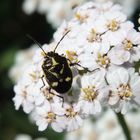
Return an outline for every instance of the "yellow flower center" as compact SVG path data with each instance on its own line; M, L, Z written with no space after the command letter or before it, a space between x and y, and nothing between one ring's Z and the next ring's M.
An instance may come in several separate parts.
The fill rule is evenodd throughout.
M94 30L96 29L91 29L87 37L87 39L89 42L100 41L101 40L100 35Z
M105 55L101 55L99 52L98 54L98 58L97 63L103 67L105 68L109 65L110 61L108 57Z
M109 30L114 31L118 30L119 26L118 22L116 20L112 20L108 22L107 27Z
M96 91L94 86L88 86L87 88L83 88L81 89L83 92L84 93L83 98L85 100L91 102L96 98L98 94L97 91Z
M133 95L129 85L127 84L121 84L118 89L118 92L121 99L130 99L132 96Z
M125 39L123 42L123 45L124 49L129 51L133 46L132 42L129 40Z
M68 51L67 49L66 53L66 57L72 62L73 61L74 62L78 62L77 56L76 52L72 51Z
M27 98L27 94L26 90L23 90L22 92L22 96L25 100Z
M84 15L84 16L79 13L76 13L75 16L78 21L80 21L80 23L83 23L87 21L85 20L89 17L86 15Z
M29 73L29 75L34 82L37 78L37 76L35 72L31 72L33 73Z
M48 112L46 118L48 123L50 123L54 121L56 116L53 112Z
M45 89L42 89L43 94L46 98L48 100L52 100L55 95L56 94L50 93L48 88L43 88Z
M75 117L77 114L78 113L74 111L72 107L66 109L66 115L65 113L66 117L71 118Z

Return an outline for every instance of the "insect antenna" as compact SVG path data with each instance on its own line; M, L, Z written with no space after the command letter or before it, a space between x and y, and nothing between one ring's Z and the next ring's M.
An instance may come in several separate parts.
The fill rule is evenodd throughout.
M47 54L43 49L40 43L35 40L34 38L27 34L26 36L30 39L36 44L37 44L40 49L42 50L45 55L47 55Z
M69 29L62 37L60 40L57 44L54 50L54 52L55 52L57 48L66 35L71 31Z

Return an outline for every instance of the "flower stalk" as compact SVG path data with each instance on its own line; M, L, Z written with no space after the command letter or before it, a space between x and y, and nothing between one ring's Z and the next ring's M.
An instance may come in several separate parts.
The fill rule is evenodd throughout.
M122 128L126 138L126 140L132 140L130 131L125 120L124 116L120 113L116 113L116 114L118 121L120 124Z

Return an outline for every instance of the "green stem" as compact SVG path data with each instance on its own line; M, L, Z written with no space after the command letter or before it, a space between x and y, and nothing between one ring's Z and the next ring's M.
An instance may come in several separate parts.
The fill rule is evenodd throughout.
M116 113L117 118L122 128L126 138L126 140L132 140L131 137L131 135L128 127L124 117L121 113Z

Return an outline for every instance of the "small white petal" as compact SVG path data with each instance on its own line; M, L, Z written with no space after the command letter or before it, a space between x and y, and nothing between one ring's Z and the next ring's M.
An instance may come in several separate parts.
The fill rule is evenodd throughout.
M48 125L49 124L43 121L42 122L39 126L38 130L41 131L45 131L43 130L47 129Z
M96 113L100 113L102 109L101 105L99 101L95 99L94 102L94 108L96 109L94 109Z
M118 95L114 95L110 97L108 102L110 105L114 105L117 104L120 99Z
M23 104L23 109L25 113L30 113L32 110L33 112L34 106L35 108L34 104L33 104L29 102L25 102L27 103Z
M22 98L18 95L16 95L13 99L13 100L15 104L15 109L18 110L20 106L21 106L23 102L23 98Z
M129 52L124 50L123 48L118 47L114 47L109 51L108 55L110 59L111 63L118 65L124 64L123 63L128 61L130 58L130 53Z
M127 84L129 79L129 75L126 69L122 68L116 68L118 69L113 69L107 73L107 77L106 78L108 83L112 86L118 87L120 84Z
M53 122L52 121L51 126L53 129L54 130L57 132L62 132L63 130L59 125L57 122Z

